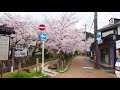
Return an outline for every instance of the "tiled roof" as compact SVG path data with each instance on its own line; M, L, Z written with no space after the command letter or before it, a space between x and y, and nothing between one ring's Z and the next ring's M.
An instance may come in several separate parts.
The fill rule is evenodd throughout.
M111 29L120 25L120 22L113 24L111 24L107 25L97 30L100 31L104 31L110 29Z

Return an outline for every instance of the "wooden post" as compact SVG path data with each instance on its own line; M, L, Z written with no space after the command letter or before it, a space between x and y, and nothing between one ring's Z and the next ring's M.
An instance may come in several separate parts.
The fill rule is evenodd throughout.
M20 74L21 68L21 61L19 59L18 68L18 74Z
M3 67L3 62L2 60L1 67L1 77L2 79Z
M39 58L37 56L36 61L36 71L39 71Z

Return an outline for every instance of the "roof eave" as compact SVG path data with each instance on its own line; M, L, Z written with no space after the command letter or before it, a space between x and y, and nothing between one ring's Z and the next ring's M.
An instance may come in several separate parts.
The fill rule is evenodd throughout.
M108 30L114 28L118 26L120 26L120 23L116 23L118 24L114 24L108 27L104 27L96 31L100 32L98 31L103 31Z

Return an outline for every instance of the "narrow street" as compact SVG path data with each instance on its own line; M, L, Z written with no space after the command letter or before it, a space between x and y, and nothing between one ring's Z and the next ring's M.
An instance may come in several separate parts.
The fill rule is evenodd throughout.
M65 72L60 74L53 78L117 78L115 74L109 73L105 71L100 69L96 69L94 68L94 64L87 59L89 58L78 56L75 58L73 59L75 60L72 60L71 64L68 70L68 71Z

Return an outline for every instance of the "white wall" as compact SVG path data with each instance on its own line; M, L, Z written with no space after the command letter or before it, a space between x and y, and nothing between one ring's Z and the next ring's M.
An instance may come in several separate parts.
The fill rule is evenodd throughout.
M103 33L102 32L102 37L105 37L110 34L114 34L114 30L109 30L111 31L107 31Z
M118 26L118 35L120 35L120 26Z
M116 43L116 49L120 48L120 40L117 40Z
M119 49L120 47L120 40L117 40L116 43L116 49ZM119 54L119 50L116 50L116 57L119 58L120 58Z

